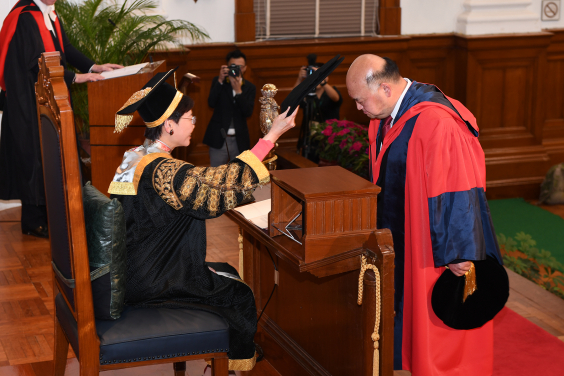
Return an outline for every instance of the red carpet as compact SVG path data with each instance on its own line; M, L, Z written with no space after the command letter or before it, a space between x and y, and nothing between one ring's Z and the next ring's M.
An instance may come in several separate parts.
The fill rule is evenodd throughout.
M508 308L504 308L494 319L494 376L560 376L564 375L564 342L539 327Z

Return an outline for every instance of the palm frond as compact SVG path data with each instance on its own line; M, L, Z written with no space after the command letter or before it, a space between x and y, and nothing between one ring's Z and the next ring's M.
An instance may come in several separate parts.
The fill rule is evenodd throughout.
M125 65L137 64L143 61L152 50L166 50L171 45L181 46L181 38L188 38L194 42L204 41L210 37L205 30L190 22L182 20L168 20L162 16L151 12L158 8L158 3L154 0L59 0L56 4L56 9L71 44L96 63L115 63ZM76 85L73 89L73 101L76 114L81 117L87 128L88 124L86 85ZM108 21L113 20L117 27Z

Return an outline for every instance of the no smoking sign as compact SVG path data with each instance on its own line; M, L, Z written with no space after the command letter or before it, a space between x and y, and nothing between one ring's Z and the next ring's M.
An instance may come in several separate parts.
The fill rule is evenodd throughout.
M541 21L556 21L560 19L560 14L561 0L543 0L541 7L542 7L541 12Z

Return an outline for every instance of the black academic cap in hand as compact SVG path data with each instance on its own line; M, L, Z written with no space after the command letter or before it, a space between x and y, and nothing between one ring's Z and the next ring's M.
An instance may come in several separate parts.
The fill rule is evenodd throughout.
M465 276L458 277L449 270L445 270L436 282L432 292L431 302L433 310L437 316L446 325L454 329L465 330L478 328L494 318L497 313L505 306L509 296L509 283L507 273L502 265L495 259L488 256L484 261L473 261L475 268L477 289L464 300Z
M284 113L290 107L288 114L292 114L306 95L311 92L331 73L332 73L345 58L337 55L310 75L290 92L280 106L280 113Z

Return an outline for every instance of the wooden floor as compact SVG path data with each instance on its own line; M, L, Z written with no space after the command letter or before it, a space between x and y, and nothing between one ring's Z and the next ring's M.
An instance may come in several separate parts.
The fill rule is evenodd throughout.
M52 367L53 327L53 303L49 245L49 241L21 235L19 219L20 209L14 208L0 211L0 376L50 376ZM509 272L511 288L510 298L507 306L534 323L564 341L564 301L514 273ZM222 217L208 222L208 261L225 261L238 268L238 229L228 218ZM117 375L173 375L172 365L160 365L123 370L103 372L106 376ZM258 363L252 372L236 372L240 376L275 376L280 375L265 361ZM202 376L205 365L203 361L187 363L187 375ZM78 364L71 349L65 375L70 376L78 375ZM564 206L549 208L554 212L564 218ZM395 372L394 376L408 376L408 371Z

